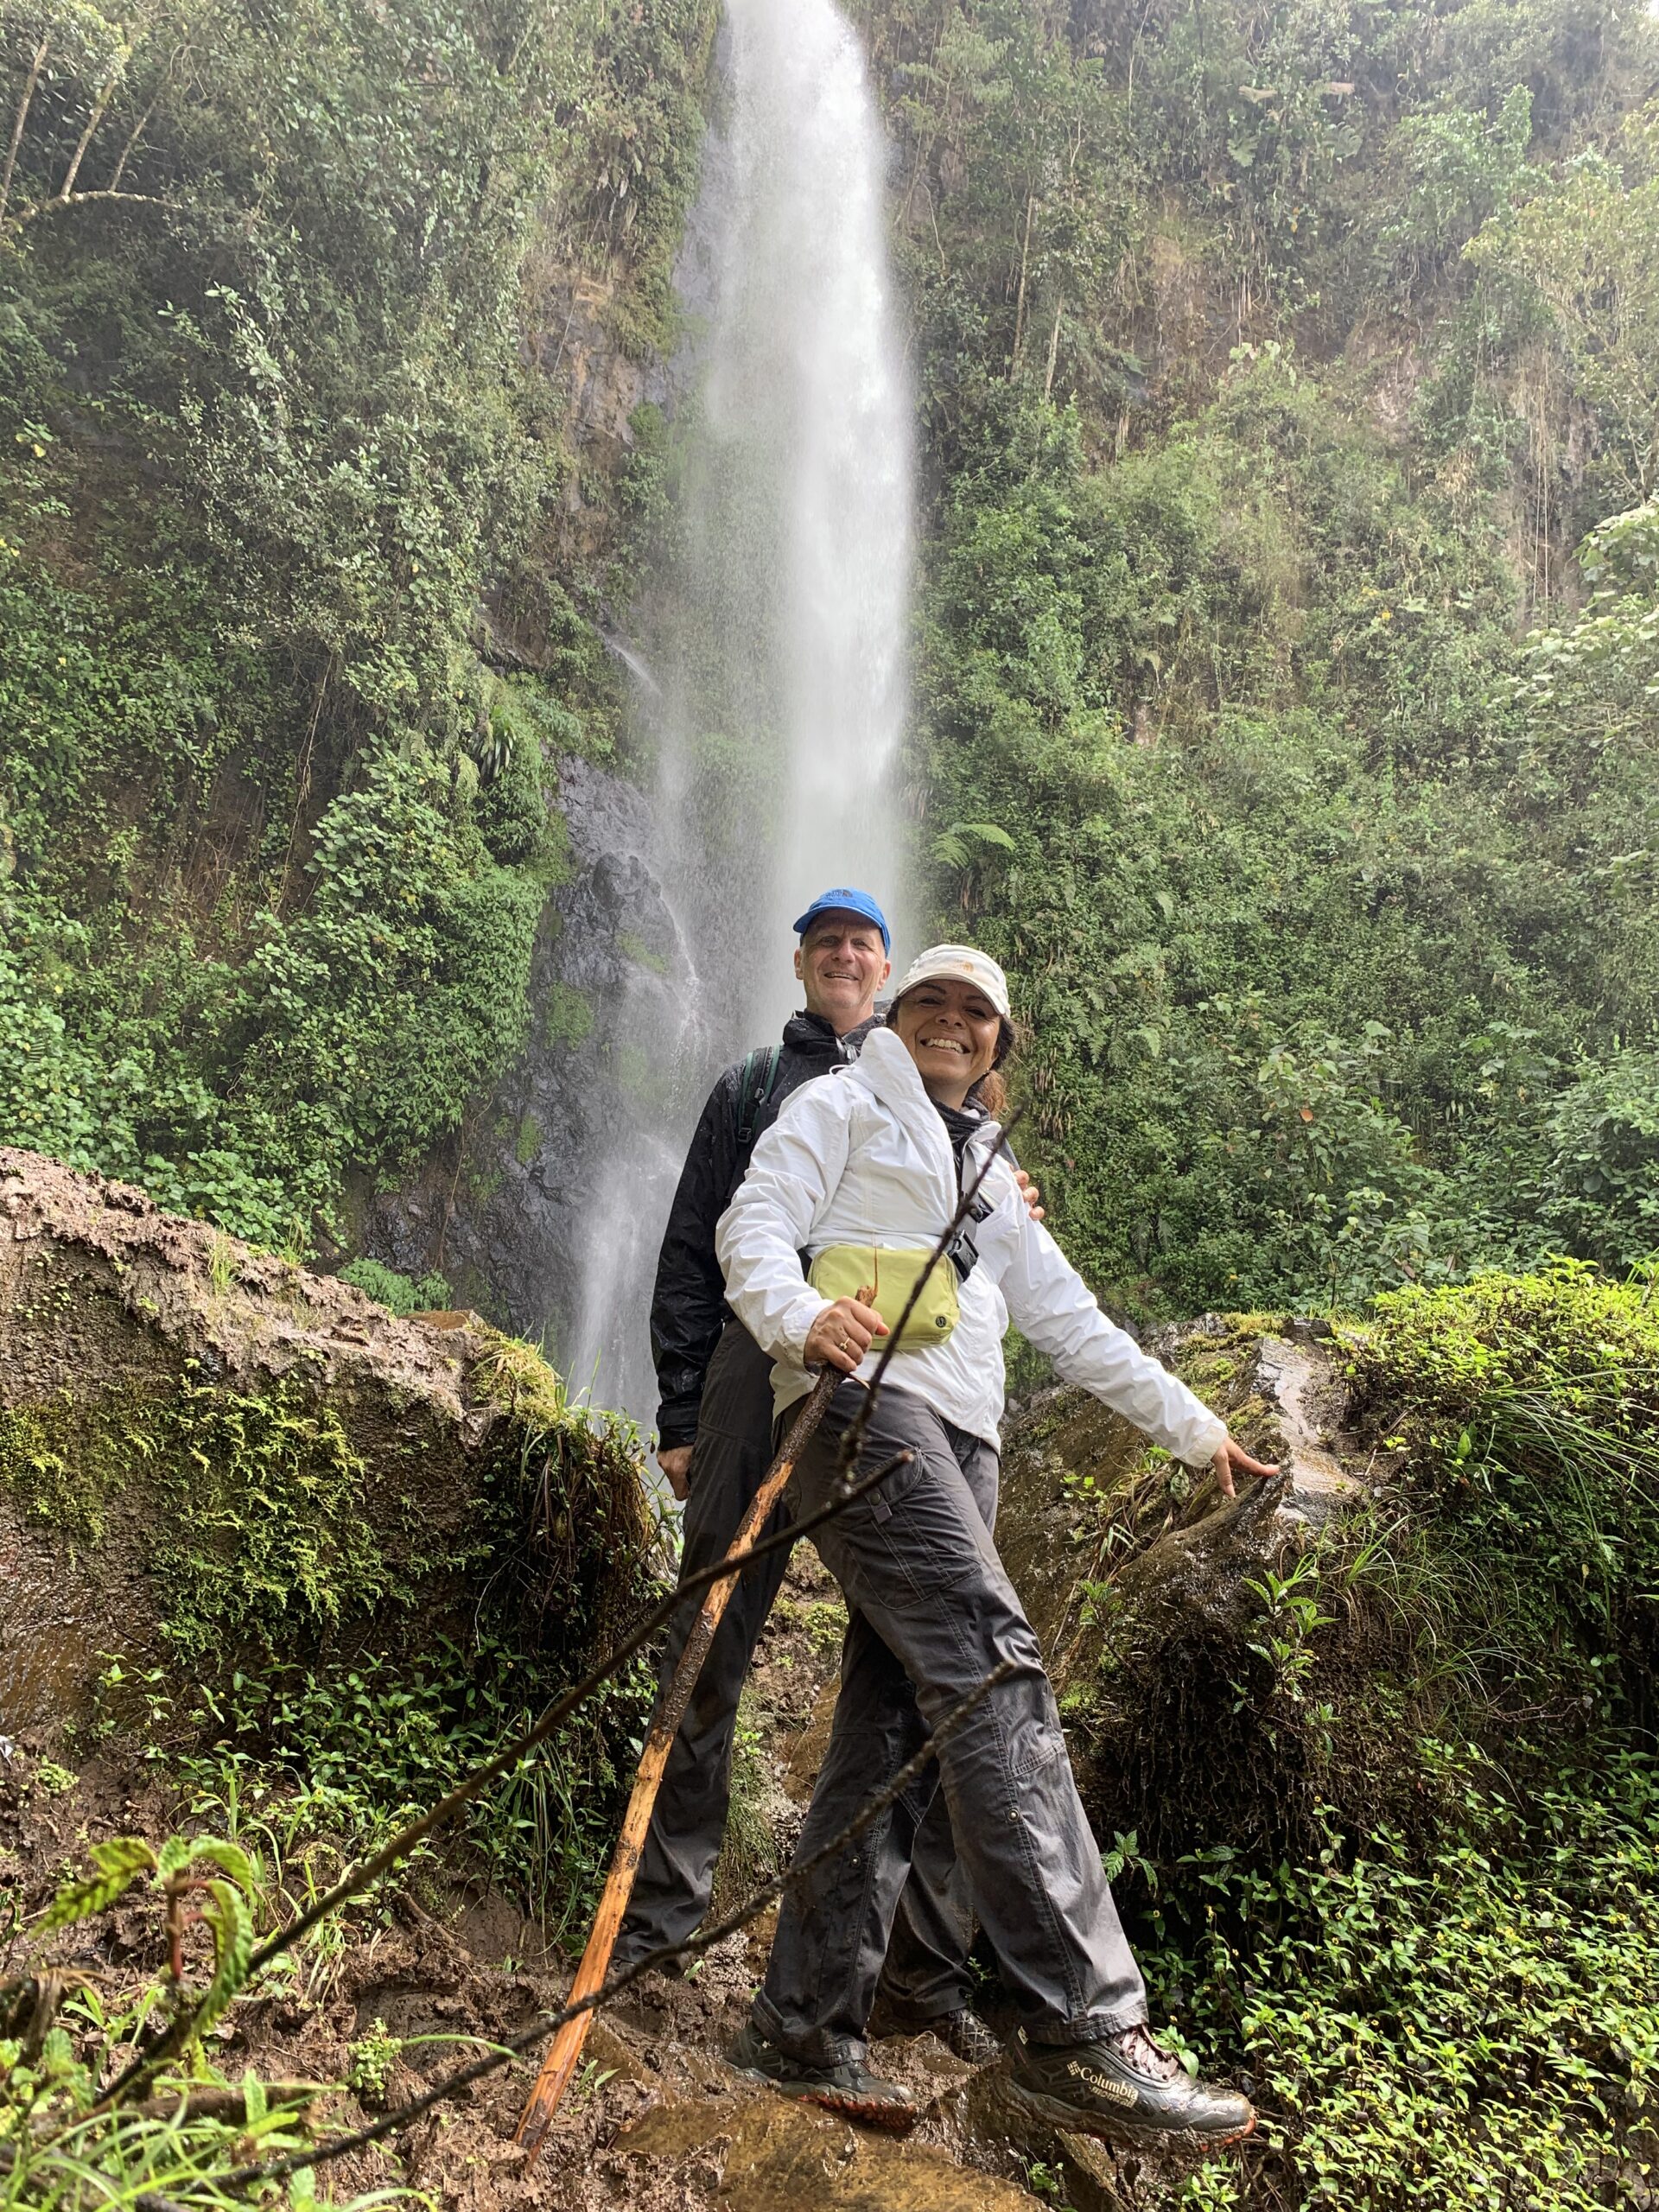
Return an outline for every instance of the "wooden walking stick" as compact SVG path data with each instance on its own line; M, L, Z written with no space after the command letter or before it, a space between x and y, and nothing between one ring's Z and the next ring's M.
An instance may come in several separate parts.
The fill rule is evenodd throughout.
M824 1369L784 1441L726 1555L734 1564L734 1573L709 1586L645 1745L596 1917L567 2002L588 1997L602 1985L627 1905L669 1751L736 1581L742 1555L756 1542L787 1484L796 1462L818 1426L836 1389L847 1377L838 1368ZM594 2014L591 2008L565 2024L550 2045L514 2138L527 2146L532 2162L576 2067Z

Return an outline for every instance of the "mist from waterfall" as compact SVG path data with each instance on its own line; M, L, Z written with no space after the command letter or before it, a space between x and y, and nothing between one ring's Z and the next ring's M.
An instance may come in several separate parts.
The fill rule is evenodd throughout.
M694 349L674 558L640 613L635 708L658 760L654 867L678 935L671 957L640 973L616 1020L613 1054L634 1071L635 1126L618 1133L594 1188L588 1274L575 1301L582 1331L565 1364L573 1381L648 1424L656 1410L647 1322L652 1277L679 1160L709 1084L722 1065L775 1038L800 997L791 970L793 918L822 888L845 882L872 891L901 927L906 908L899 758L907 701L906 653L912 549L912 409L893 299L883 203L887 154L859 40L830 0L728 0L719 59L726 98L705 143L702 182L678 274Z

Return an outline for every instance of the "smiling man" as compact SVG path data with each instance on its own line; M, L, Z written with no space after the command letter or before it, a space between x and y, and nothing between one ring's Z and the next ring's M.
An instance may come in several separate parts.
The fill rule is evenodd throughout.
M781 1043L727 1069L710 1092L688 1153L661 1249L651 1319L660 1394L658 1461L676 1496L684 1500L683 1573L698 1572L724 1555L771 1460L771 1362L728 1310L715 1244L715 1225L745 1175L755 1141L793 1090L856 1057L875 1022L875 1002L890 974L890 931L879 904L866 893L842 886L822 893L798 919L794 969L806 1006L786 1024ZM690 1935L705 1914L727 1818L732 1749L740 1694L787 1563L782 1548L738 1582L671 1753L616 1955L621 1964ZM942 1799L939 1814L921 1838L895 1929L882 1995L887 2029L932 2028L960 2055L978 2063L999 2048L969 2005L966 1958L973 1926ZM696 1614L688 1605L672 1626L663 1680L671 1673Z

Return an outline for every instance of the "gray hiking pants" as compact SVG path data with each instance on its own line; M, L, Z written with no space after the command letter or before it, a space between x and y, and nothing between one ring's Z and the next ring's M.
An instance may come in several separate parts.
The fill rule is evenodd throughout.
M923 1775L871 1828L785 1896L754 2020L766 2037L803 2061L831 2064L865 2056L865 2027L914 1841L940 1795L947 1802L969 1891L1028 2037L1058 2043L1114 2031L1147 2018L1143 1985L1123 1933L1076 1785L1039 1648L994 1546L998 1458L987 1444L940 1420L920 1399L887 1386L877 1404L860 1464L868 1472L903 1449L916 1456L886 1484L817 1531L813 1541L844 1591L851 1617L831 1739L795 1857L798 1865L836 1835L918 1750L940 1716L1006 1658L1019 1670L984 1698ZM827 1503L841 1437L867 1394L843 1384L791 1485L800 1514Z
M706 1913L728 1815L731 1753L741 1692L785 1573L789 1553L783 1548L743 1575L734 1591L670 1754L616 1954L620 1965L690 1936ZM693 1573L723 1556L772 1460L772 1363L737 1321L729 1319L707 1371L683 1527L683 1573ZM951 1836L947 1805L943 1797L915 1840L912 1873L895 1912L883 1993L916 2018L937 2018L968 2002L967 1957L974 1926ZM667 1683L696 1616L690 1601L671 1624L661 1679ZM786 1503L768 1525L767 1535L787 1523Z

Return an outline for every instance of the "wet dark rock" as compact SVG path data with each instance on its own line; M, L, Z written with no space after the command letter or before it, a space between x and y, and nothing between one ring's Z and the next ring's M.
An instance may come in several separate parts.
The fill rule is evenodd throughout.
M650 801L635 785L575 755L559 762L559 793L569 842L571 874L551 895L539 930L532 968L531 1033L518 1060L470 1119L461 1144L435 1160L415 1188L373 1199L366 1214L365 1244L374 1255L413 1277L439 1268L461 1299L567 1363L575 1332L575 1297L592 1260L594 1178L617 1153L650 1144L654 1076L685 1020L686 957L652 860L657 834Z

